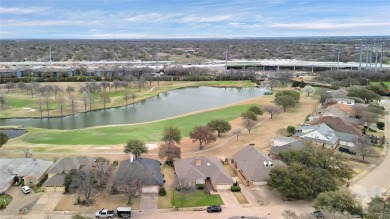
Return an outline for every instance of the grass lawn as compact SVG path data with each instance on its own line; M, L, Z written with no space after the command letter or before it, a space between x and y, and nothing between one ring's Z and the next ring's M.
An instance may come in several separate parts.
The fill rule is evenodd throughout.
M242 192L233 192L233 193L235 197L238 201L240 204L249 204L249 203L245 197Z
M9 205L13 199L13 198L12 196L8 194L3 194L5 195L0 195L0 206L4 206L4 202L6 205ZM5 203L4 201L5 199Z
M233 169L230 165L225 163L224 165L225 169L227 169L229 173L232 177L235 177L236 175Z
M161 167L161 171L164 175L165 182L164 186L166 190L167 194L164 196L160 196L158 197L157 208L160 209L172 208L172 195L173 191L172 188L172 184L174 180L174 168L169 166L166 166L165 164Z
M31 188L33 189L35 193L44 192L44 189L41 187L36 185Z
M218 205L222 205L224 204L220 196L216 194L212 195L207 195L202 191L198 191L188 194L187 194L182 198L180 193L178 192L174 192L174 206L179 207L198 207L203 206Z
M381 84L379 83L383 83L387 86L390 87L390 81L378 81L374 82L370 82L370 84L377 85Z
M240 116L241 113L248 109L250 105L237 105L221 109L199 113L182 117L159 121L150 123L130 125L108 127L92 128L72 130L53 130L30 128L28 133L22 137L22 140L29 143L42 144L74 145L83 144L92 145L122 144L131 138L137 138L146 141L159 141L160 139L163 128L167 126L173 126L178 127L184 137L187 137L190 130L196 125L204 125L212 119L221 119L229 121Z

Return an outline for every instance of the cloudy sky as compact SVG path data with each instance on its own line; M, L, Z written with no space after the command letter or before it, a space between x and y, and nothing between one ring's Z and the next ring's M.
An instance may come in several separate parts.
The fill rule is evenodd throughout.
M0 0L0 38L90 38L94 39L105 38L224 38L254 37L284 37L307 36L333 36L390 35L390 0L246 0Z

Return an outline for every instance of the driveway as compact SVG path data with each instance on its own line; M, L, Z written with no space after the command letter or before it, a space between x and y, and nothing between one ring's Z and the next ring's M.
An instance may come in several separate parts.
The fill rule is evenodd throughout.
M155 188L157 187L155 186L149 188L145 187L142 188L142 191L140 203L140 211L145 212L156 212L157 210L158 191L159 190Z
M218 192L223 201L225 206L228 207L241 207L241 206L238 201L235 197L233 193L229 190L218 190Z
M6 209L1 212L2 215L18 215L19 213L19 209L27 208L29 212L34 205L39 199L42 195L44 193L35 193L31 188L31 193L29 194L25 194L21 191L21 187L15 186L11 186L7 192L7 194L10 194L13 198L12 202L8 205Z
M384 161L374 169L374 170L363 177L357 183L350 187L350 190L356 194L363 204L367 204L373 197L382 195L382 194L390 189L390 171L387 170L390 165L390 153L386 153L385 155ZM385 121L385 138L390 140L390 121L389 123L390 116L387 114ZM382 103L386 110L386 111L390 111L390 100L383 100ZM387 150L388 148L383 149Z
M35 204L31 210L32 213L36 212L37 213L46 212L48 213L53 211L57 205L61 198L63 193L61 192L44 192L42 196L40 198Z

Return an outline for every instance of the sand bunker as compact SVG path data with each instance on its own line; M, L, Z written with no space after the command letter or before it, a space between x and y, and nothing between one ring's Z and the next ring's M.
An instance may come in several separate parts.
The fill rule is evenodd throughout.
M147 150L151 150L154 149L158 147L158 144L146 144L146 147L149 149Z
M94 148L92 149L101 150L107 150L112 148L109 146L95 146L91 148Z

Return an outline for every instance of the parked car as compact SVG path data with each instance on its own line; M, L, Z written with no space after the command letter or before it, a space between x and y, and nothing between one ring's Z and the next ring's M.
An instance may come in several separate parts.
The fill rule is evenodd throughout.
M116 216L115 213L115 211L113 210L109 210L103 209L101 210L96 212L95 215L96 218L112 218Z
M131 217L131 207L118 207L117 210L117 215L120 219L121 218L127 219Z
M207 212L210 213L217 212L221 212L222 210L221 206L219 205L215 205L207 207Z
M356 152L351 150L348 148L343 147L339 147L339 151L345 153L347 153L352 155L356 155Z
M31 192L30 188L28 186L24 186L21 188L24 194L27 194Z
M319 210L315 210L313 213L313 216L317 218L325 218L324 214Z

